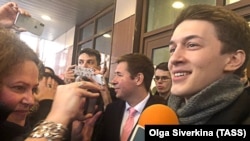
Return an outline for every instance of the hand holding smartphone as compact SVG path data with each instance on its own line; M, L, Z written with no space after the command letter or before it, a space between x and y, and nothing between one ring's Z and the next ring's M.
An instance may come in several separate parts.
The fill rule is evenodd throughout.
M96 82L100 85L104 85L105 83L104 79L102 75L96 75L94 74L94 70L90 68L86 68L77 66L75 66L74 73L76 76L76 80L75 78L76 83L78 81L92 81L89 79L91 79ZM97 104L97 98L86 98L86 101L84 107L84 114L88 114L89 113L94 114L96 110L95 107ZM88 91L93 91L91 90L90 90Z
M44 28L45 25L41 22L40 21L29 16L18 13L15 20L14 25L19 28L22 28L33 34L40 36L43 32Z

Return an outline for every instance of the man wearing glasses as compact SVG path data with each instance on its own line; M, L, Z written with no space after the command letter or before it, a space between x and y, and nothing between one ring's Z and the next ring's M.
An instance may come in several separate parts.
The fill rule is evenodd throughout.
M172 85L170 73L168 69L168 62L163 62L159 64L158 64L155 69L155 75L154 79L156 86L156 90L155 95L158 95L162 97L166 100L167 100L170 94L171 85Z

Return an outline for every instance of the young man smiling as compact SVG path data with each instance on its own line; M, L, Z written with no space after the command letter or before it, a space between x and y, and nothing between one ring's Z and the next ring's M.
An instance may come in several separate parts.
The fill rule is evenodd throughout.
M250 36L250 31L248 23L243 18L228 10L222 7L207 5L193 5L182 11L182 12L176 20L174 24L174 31L171 39L169 48L170 50L169 68L172 78L171 96L169 98L168 105L174 109L178 116L180 124L249 124L250 107L249 106L250 96L249 94L240 81L240 77L246 67L249 58Z

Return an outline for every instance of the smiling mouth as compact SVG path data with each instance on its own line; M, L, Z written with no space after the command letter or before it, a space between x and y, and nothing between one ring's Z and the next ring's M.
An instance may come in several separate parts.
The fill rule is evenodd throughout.
M179 73L174 73L174 76L177 77L185 76L191 74L191 72L177 72Z

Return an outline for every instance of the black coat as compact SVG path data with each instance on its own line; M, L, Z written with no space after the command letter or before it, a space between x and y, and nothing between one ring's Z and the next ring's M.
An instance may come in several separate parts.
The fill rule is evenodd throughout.
M27 121L25 126L21 126L17 124L10 122L6 121L4 122L3 122L0 128L0 140L3 141L22 141L27 137L31 130L31 128L29 124L28 122L27 124Z
M0 128L2 124L7 118L12 111L13 110L8 109L4 104L0 103Z
M204 124L250 124L250 87L246 88L245 89L241 95L231 104L226 108L216 114L206 123Z

